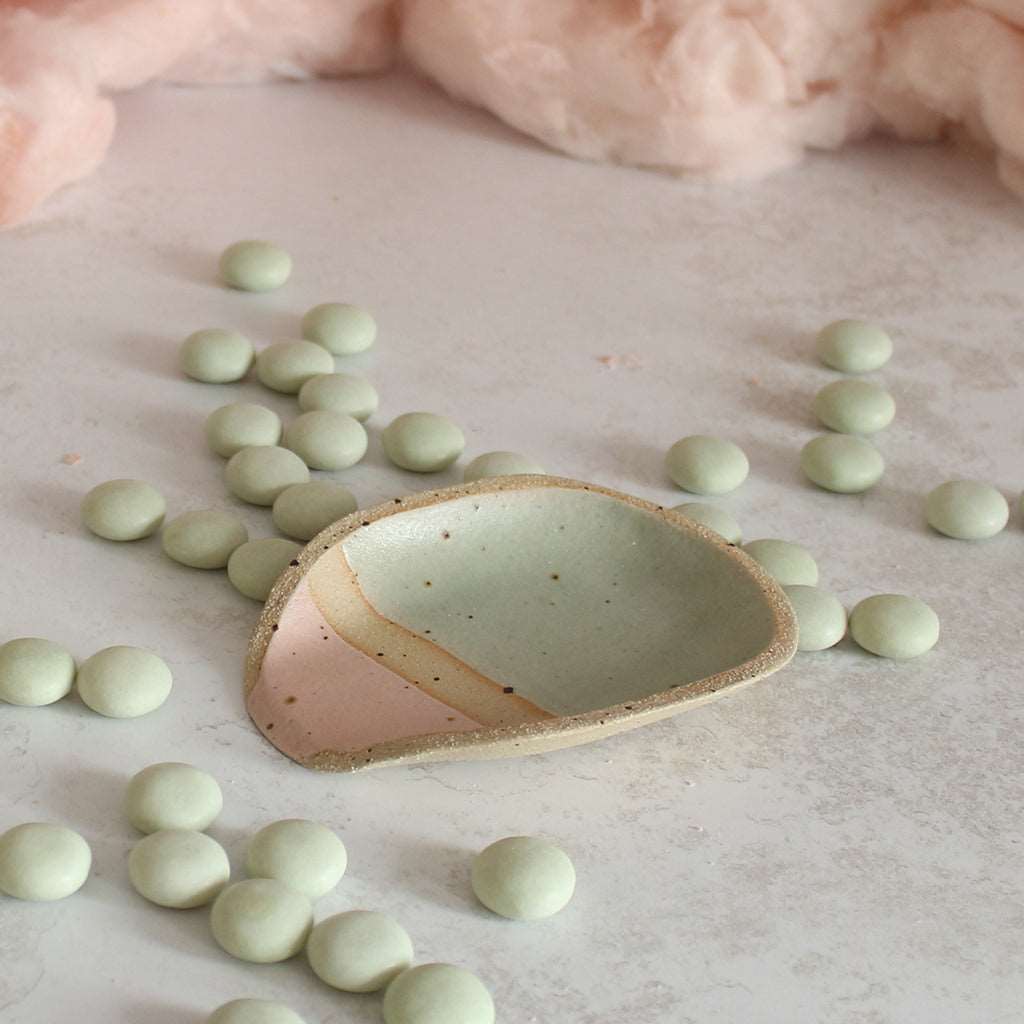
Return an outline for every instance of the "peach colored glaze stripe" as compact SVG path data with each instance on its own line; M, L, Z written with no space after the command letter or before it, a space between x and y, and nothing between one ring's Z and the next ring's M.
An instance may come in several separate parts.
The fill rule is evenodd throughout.
M426 694L342 639L329 627L316 606L304 578L288 601L264 658L257 683L246 701L253 719L267 738L286 755L301 761L322 750L348 751L364 749L380 742L434 733L478 730L481 724Z

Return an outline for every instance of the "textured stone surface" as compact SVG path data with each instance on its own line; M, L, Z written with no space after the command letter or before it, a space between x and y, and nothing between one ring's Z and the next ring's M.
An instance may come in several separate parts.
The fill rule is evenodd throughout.
M925 527L923 495L952 476L978 476L1012 495L1021 489L1024 306L1020 253L1024 209L967 157L943 149L866 146L749 187L696 187L663 176L569 161L400 80L270 89L146 92L127 98L111 158L88 184L55 197L42 219L3 236L5 485L0 490L0 524L18 548L7 567L6 635L50 635L82 658L104 645L129 642L162 652L178 680L165 712L118 730L71 699L49 708L0 710L1 829L23 820L62 820L94 847L94 874L80 896L46 908L0 901L0 1016L9 1024L76 1018L197 1024L231 992L280 999L310 1020L379 1022L379 1003L317 985L300 959L259 974L216 949L203 914L163 915L132 897L123 865L135 834L119 810L127 778L152 761L185 760L213 773L224 788L225 811L210 831L238 864L246 832L283 815L323 820L345 839L352 867L318 915L364 905L392 914L415 938L418 959L463 963L493 990L500 1019L522 1024L732 1024L1016 1021L1024 998L1020 875L1024 778L1021 757L1020 515L984 546L950 542ZM465 459L497 447L528 451L552 472L590 479L670 505L681 499L661 469L665 448L687 432L727 433L751 456L751 478L724 500L751 537L789 537L818 554L823 583L849 606L873 591L914 593L934 606L945 628L936 650L911 664L886 663L843 642L727 699L599 744L523 760L318 776L287 762L256 733L243 709L240 670L258 609L218 574L197 574L163 557L157 538L116 546L88 537L77 522L79 496L105 478L142 475L166 493L169 513L211 506L237 509L255 537L271 533L269 512L230 500L203 438L203 418L224 401L259 401L291 417L295 402L250 382L213 389L181 379L176 366L179 339L202 323L226 324L257 338L292 337L303 309L337 297L366 304L382 325L377 346L345 364L379 386L384 415L422 407L449 409L468 435ZM799 447L816 432L810 401L835 374L815 360L814 331L841 315L876 319L892 328L897 352L877 378L894 393L900 413L876 439L890 472L868 495L841 497L815 489L799 473ZM472 854L496 838L524 830L553 837L573 856L580 882L571 906L543 926L507 927L474 904L468 878ZM296 258L290 284L262 298L217 287L216 256L229 241L258 232L279 240ZM363 505L461 478L461 464L430 480L389 467L373 430L369 456L343 477ZM151 133L154 119L175 120L176 132Z

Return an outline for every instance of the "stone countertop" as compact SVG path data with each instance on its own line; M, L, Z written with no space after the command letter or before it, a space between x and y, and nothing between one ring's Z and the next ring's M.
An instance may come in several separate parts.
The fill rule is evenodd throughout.
M176 689L162 710L138 721L102 720L72 698L42 710L0 706L0 829L27 820L60 820L91 841L96 869L81 893L63 903L31 905L0 897L0 1017L7 1024L65 1020L197 1024L220 1002L246 995L282 999L312 1024L379 1021L379 998L338 994L317 982L303 960L262 968L229 959L210 939L205 912L158 910L130 890L125 862L134 834L118 809L127 777L152 761L189 760L219 777L226 807L212 831L238 866L246 835L277 817L317 817L339 830L350 850L350 872L317 916L357 906L392 912L412 933L419 960L448 960L474 969L493 990L503 1024L887 1024L1019 1023L1024 990L1022 677L1024 532L1016 497L1024 486L1024 205L1000 189L985 155L875 143L809 161L759 184L708 185L561 158L409 78L240 89L149 89L122 99L114 152L94 177L53 199L34 222L0 236L3 342L0 517L6 549L1 638L38 634L66 643L80 659L110 643L147 645L167 657ZM242 708L241 664L259 608L233 591L224 574L190 571L161 556L158 539L118 546L85 535L76 518L81 494L108 477L142 476L166 492L170 510L236 506L256 537L272 533L268 513L230 500L201 435L204 416L221 403L245 397L294 415L294 401L256 385L200 386L177 373L178 342L200 326L236 326L261 343L295 335L302 311L327 299L365 303L380 319L377 348L343 364L371 377L383 396L366 461L340 476L366 505L429 485L384 463L377 432L394 414L422 407L451 414L469 437L466 458L497 447L524 451L558 474L592 480L666 504L688 500L663 476L663 451L686 433L723 433L749 452L751 479L721 503L736 513L748 539L774 535L802 542L818 556L823 581L849 605L871 592L908 592L929 601L943 620L940 646L915 663L884 662L850 646L800 656L774 677L677 718L585 747L513 761L394 768L350 776L313 775L284 760L254 730ZM889 465L884 481L866 496L829 496L801 480L797 451L816 432L809 401L834 375L812 358L815 328L841 315L874 318L892 327L897 354L877 375L896 395L897 421L876 440ZM506 923L475 906L467 883L470 855L492 839L525 832L555 836L577 861L579 893L566 912L539 924ZM1015 502L1009 529L980 545L944 540L923 526L923 494L956 475L988 479ZM262 297L229 292L213 283L217 252L238 237L272 237L294 253L296 270L287 287ZM457 482L457 468L428 483Z

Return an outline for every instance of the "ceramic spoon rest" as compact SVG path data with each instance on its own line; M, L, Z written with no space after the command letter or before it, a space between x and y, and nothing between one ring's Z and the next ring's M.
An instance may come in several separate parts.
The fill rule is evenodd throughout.
M311 769L350 770L387 763L510 756L574 745L662 718L778 670L793 656L797 637L792 611L780 588L750 558L715 534L671 511L598 486L547 476L513 476L415 495L343 518L313 540L271 593L250 648L246 677L247 709L260 730L282 752Z

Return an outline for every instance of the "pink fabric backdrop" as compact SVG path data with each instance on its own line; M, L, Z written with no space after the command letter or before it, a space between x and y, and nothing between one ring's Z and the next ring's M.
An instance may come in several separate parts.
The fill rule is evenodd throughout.
M718 178L761 175L797 161L807 148L834 148L875 131L917 141L964 135L994 150L998 174L1008 186L1024 194L1024 0L287 0L0 0L0 225L22 220L55 189L94 170L107 148L117 120L111 95L154 79L200 84L380 72L402 54L457 98L485 107L513 126L566 153Z

